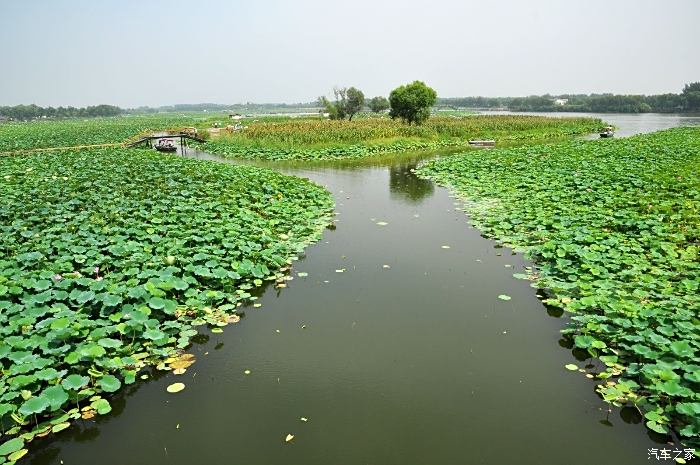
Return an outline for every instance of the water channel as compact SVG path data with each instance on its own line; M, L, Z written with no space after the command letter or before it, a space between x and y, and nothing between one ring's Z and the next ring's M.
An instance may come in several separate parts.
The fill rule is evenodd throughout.
M570 363L586 364L576 359L559 334L566 318L544 307L530 283L511 277L531 264L508 249L498 248L475 230L448 191L416 177L411 170L426 155L405 156L360 163L328 163L321 165L273 165L287 173L305 177L327 187L336 199L337 223L295 263L287 289L267 288L261 295L259 308L247 307L241 322L216 335L206 330L191 349L198 361L181 376L165 374L126 388L114 401L111 415L76 424L61 434L32 443L32 452L22 464L134 464L357 465L548 464L647 464L647 448L659 447L659 437L647 432L634 408L609 410L594 392L595 382L563 367ZM621 136L690 122L675 116L596 115L617 126ZM165 393L167 384L182 380L187 389L176 395ZM512 296L510 302L497 299L499 293ZM196 152L196 158L217 158Z

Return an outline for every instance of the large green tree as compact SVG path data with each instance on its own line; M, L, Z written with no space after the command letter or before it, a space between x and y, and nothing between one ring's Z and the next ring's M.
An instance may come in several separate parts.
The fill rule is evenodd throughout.
M430 114L430 108L434 105L437 98L437 94L435 90L429 87L421 81L414 81L413 83L401 86L393 90L390 95L389 99L391 107L390 115L392 119L396 118L400 118L409 124L420 124L426 120Z

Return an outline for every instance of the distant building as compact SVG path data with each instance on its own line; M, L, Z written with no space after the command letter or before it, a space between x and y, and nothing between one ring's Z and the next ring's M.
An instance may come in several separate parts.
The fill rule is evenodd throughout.
M240 120L242 119L242 115L237 113L231 113L230 115L229 113L229 118L233 120Z
M555 105L562 106L566 105L568 103L568 99L555 99L554 102Z

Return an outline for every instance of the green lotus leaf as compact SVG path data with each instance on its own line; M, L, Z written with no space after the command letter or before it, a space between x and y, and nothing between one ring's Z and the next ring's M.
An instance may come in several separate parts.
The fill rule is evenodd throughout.
M577 336L574 338L574 342L577 348L588 348L592 346L596 339L591 336L587 335L583 335L581 336Z
M50 288L52 283L48 280L43 279L41 280L37 280L34 285L34 289L38 291L44 291Z
M107 414L111 412L112 408L108 401L104 399L99 399L95 401L90 405L97 411L98 414L103 415Z
M166 300L160 297L152 297L148 300L148 304L150 308L157 310L163 309L164 308L166 304Z
M122 299L120 296L116 295L108 294L102 300L105 306L116 306L122 303Z
M122 342L120 340L111 338L102 338L98 340L98 344L103 347L109 349L117 348L118 347L122 346Z
M79 293L75 299L78 304L79 305L83 305L91 301L95 298L95 292L91 291L84 291L80 293Z
M161 339L167 336L165 333L159 330L155 329L150 329L145 331L144 330L143 337L147 339L152 340L156 340Z
M46 388L43 392L42 395L48 400L51 410L56 410L60 408L69 398L68 394L61 385L57 385Z
M57 433L66 429L70 427L70 423L68 422L61 422L63 423L59 423L52 426L52 431L53 433Z
M676 409L679 413L690 416L696 418L700 417L700 402L684 402L676 404Z
M22 415L27 416L40 413L47 409L50 405L50 402L45 395L39 395L41 396L32 397L26 401L20 406L19 411Z
M0 419L5 415L10 412L12 412L14 409L13 405L4 403L0 403Z
M0 444L0 456L6 456L20 450L24 447L25 441L21 438L15 438Z
M93 358L98 358L104 356L106 352L105 348L98 344L88 344L84 346L79 349L79 353L82 357Z
M106 375L98 379L98 384L104 392L115 392L121 387L121 383L115 376L111 375Z
M65 318L55 319L55 320L51 322L51 329L55 330L59 330L67 328L70 324L70 320L71 319L63 317Z
M682 340L684 341L676 341L672 342L669 346L672 352L677 356L685 358L689 358L694 357L695 353L700 352L700 350L694 348L690 345L688 341Z
M75 374L71 374L62 381L61 383L64 388L68 390L72 390L76 391L87 385L89 381L89 377Z

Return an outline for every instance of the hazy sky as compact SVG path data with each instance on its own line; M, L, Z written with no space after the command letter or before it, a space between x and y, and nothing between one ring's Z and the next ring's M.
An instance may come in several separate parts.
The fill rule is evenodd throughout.
M700 81L700 0L495 0L347 0L247 0L0 0L0 106L27 103L80 106L107 103L126 107L177 103L308 102L338 86L357 86L368 96L385 95L396 86L419 78L437 90L439 96L516 96L548 93L654 93L679 92L685 82Z

